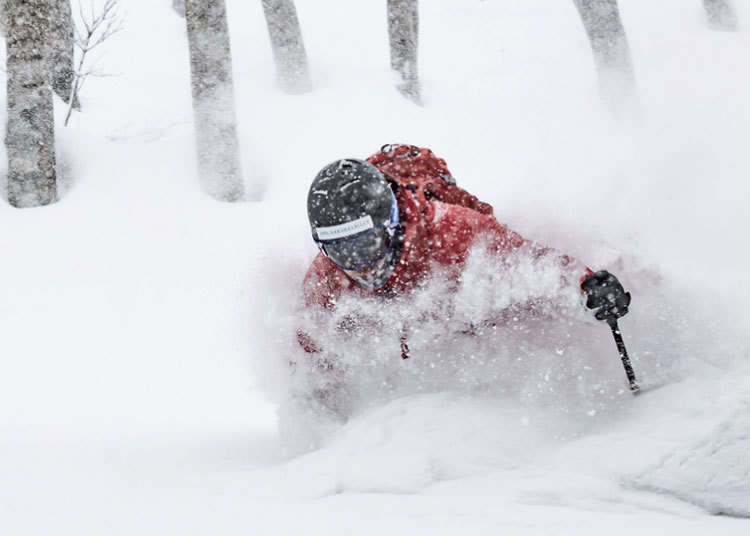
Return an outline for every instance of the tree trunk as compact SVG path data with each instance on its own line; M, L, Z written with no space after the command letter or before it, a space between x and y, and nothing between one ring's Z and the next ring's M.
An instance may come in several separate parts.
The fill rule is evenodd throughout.
M234 103L230 44L224 0L185 0L185 7L191 67L191 82L199 174L203 186L210 195L223 201L237 201L244 197L244 188L240 164Z
M736 31L739 25L736 13L730 0L703 0L704 5L710 26L715 30Z
M7 186L9 203L16 207L29 207L46 205L56 200L56 174L54 120L52 93L47 83L47 68L43 40L49 27L51 14L49 2L44 0L5 0L7 19L6 29L7 65L7 123L5 140L8 158L8 173Z
M286 92L296 94L308 92L312 89L307 58L295 6L293 0L262 0L263 7L270 38L277 71L277 79L280 86Z
M391 60L391 66L398 74L401 80L397 87L400 92L408 98L419 103L421 98L417 64L418 50L418 0L387 0L387 12Z
M617 109L625 102L635 97L635 80L630 51L625 31L620 16L617 0L574 0L591 44L603 97L612 108Z
M52 89L65 103L69 102L74 76L74 32L70 0L51 0L50 4L51 14L51 23L47 41L48 72Z

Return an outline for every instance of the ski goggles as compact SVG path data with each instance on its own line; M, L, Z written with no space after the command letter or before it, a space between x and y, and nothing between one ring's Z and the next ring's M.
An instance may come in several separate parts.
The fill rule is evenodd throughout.
M370 218L366 217L370 222L370 228L353 236L347 236L336 240L315 241L320 250L335 264L343 270L358 271L377 264L393 250L393 238L399 223L399 213L395 197L392 193L392 205L389 220L373 227Z

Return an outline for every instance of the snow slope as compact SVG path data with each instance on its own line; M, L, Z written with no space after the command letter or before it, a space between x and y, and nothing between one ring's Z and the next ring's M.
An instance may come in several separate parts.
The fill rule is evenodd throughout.
M729 418L710 431L698 441L679 447L656 466L650 468L634 482L642 488L670 494L705 507L713 513L748 517L748 482L749 478L747 456L750 441L747 404L746 399Z
M316 89L309 95L289 96L276 92L270 50L259 3L228 0L243 162L248 186L264 188L263 203L219 205L199 192L195 169L184 23L165 1L129 0L125 30L108 44L100 65L117 76L91 80L83 97L87 112L57 131L63 184L61 202L43 209L18 211L0 202L3 297L0 301L0 528L3 534L231 534L245 529L260 534L497 534L632 534L747 534L750 509L748 426L747 260L747 156L744 135L750 122L749 32L712 33L704 22L700 2L620 0L639 81L641 116L617 123L600 103L586 38L570 2L507 0L422 2L420 69L425 82L425 107L415 107L395 93L388 65L383 1L297 0ZM298 443L318 438L320 447L299 456L278 436L277 413L288 389L287 361L300 355L291 337L297 324L298 285L313 254L303 209L307 186L320 166L342 156L365 156L388 141L428 145L446 160L460 183L494 205L499 218L523 234L618 274L634 296L633 310L621 323L637 371L652 389L636 398L624 391L624 377L607 329L584 323L533 326L525 333L498 332L478 341L458 341L438 359L425 336L423 360L396 364L365 339L347 341L378 359L367 374L352 375L362 389L387 376L397 388L370 392L344 427L323 428L310 415L294 414ZM481 282L463 298L470 304L495 287ZM738 5L743 20L750 22L748 6Z

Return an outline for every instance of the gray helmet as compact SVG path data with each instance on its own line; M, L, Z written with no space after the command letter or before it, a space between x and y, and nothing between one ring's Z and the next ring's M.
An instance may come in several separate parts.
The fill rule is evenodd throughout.
M313 238L323 252L338 266L347 270L355 270L378 263L390 250L393 234L399 222L398 207L391 187L385 176L373 165L365 161L353 159L342 159L329 164L318 173L309 190L307 202L308 215Z

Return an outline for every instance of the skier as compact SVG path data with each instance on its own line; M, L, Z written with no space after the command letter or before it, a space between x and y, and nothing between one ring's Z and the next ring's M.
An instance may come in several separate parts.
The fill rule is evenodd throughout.
M610 321L627 314L630 297L615 276L605 271L594 272L572 258L527 240L494 219L492 208L456 185L443 160L438 158L428 149L407 145L387 145L367 160L343 159L329 164L318 173L309 190L307 207L312 236L320 251L307 272L303 285L306 305L332 310L343 293L388 297L407 294L428 277L435 266L444 267L457 281L473 247L482 239L492 254L504 258L512 253L526 255L533 259L557 257L567 283L577 286L597 319ZM299 330L298 341L308 353L320 352L323 348L308 334ZM401 339L402 358L409 357L405 333Z

